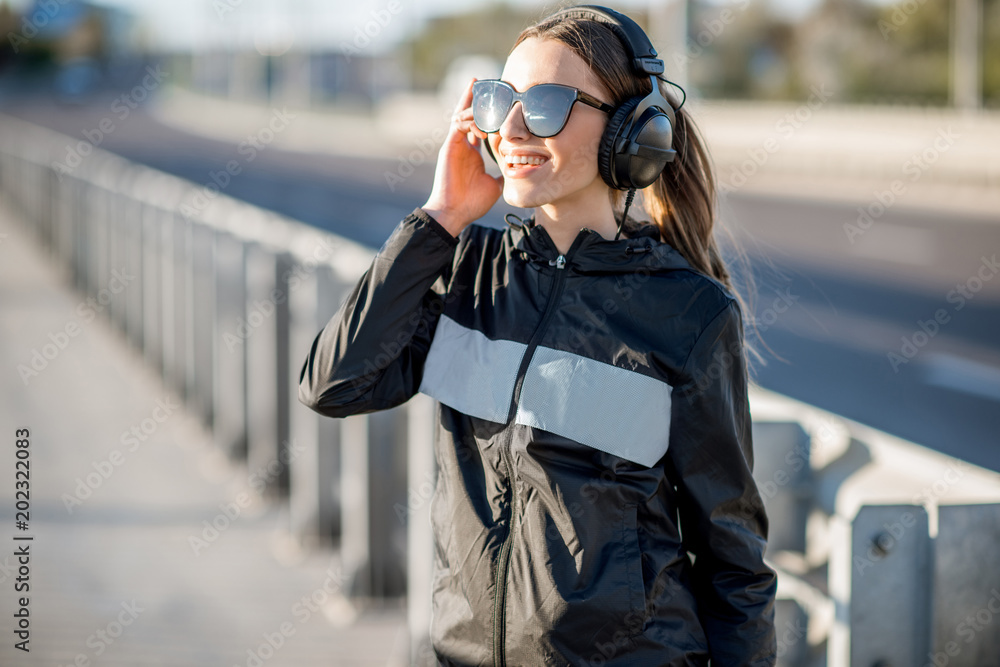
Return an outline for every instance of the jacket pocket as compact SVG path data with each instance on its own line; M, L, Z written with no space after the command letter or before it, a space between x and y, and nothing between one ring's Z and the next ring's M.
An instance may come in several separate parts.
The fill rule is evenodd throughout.
M645 589L642 574L641 551L638 539L637 526L637 504L633 503L623 505L622 520L622 531L621 542L627 566L627 573L630 611L624 620L630 637L640 634L645 626L646 618L646 606Z

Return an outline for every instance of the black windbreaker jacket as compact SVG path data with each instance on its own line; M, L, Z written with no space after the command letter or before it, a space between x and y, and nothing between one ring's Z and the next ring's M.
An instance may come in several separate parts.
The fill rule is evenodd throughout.
M773 617L777 575L763 560L768 523L755 482L740 307L721 284L695 270L647 224L628 220L619 241L583 228L564 257L534 220L501 231L472 223L456 238L419 207L401 221L333 319L316 337L300 375L299 400L323 415L339 417L396 407L419 391L439 400L435 455L439 472L430 510L436 548L431 639L439 664L479 666L591 665L618 666L707 665L774 665L777 656Z

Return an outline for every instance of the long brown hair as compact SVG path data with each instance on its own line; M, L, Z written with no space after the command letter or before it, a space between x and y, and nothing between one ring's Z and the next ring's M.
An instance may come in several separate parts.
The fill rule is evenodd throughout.
M673 129L673 148L678 152L658 179L641 193L642 205L651 221L659 227L662 240L678 251L694 269L717 280L737 299L746 320L753 316L748 311L748 302L735 287L714 235L717 193L711 158L699 131L688 113L678 103L671 90L662 82L657 80L661 93L675 110L676 125ZM551 39L561 42L586 61L598 80L614 98L610 101L616 106L635 96L646 96L652 88L649 77L637 77L630 68L624 45L607 24L589 18L546 19L526 28L520 33L511 50L528 38ZM613 208L621 210L626 191L610 189ZM726 231L735 254L745 261L746 255L727 228ZM745 349L763 361L752 345L746 344ZM752 277L748 271L745 279L752 285Z

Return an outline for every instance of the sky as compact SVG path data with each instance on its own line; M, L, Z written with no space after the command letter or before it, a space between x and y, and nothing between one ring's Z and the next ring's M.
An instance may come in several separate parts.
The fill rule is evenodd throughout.
M220 45L256 46L258 50L279 52L290 45L350 46L373 54L389 48L431 16L468 10L470 0L92 0L97 4L126 8L139 16L146 27L154 46L187 49L193 46ZM775 11L791 18L798 18L810 10L821 0L749 0L753 2L767 2ZM614 0L610 5L623 11L669 0ZM511 6L536 7L540 11L558 4L557 0L506 0ZM13 8L21 10L32 5L33 0L7 0ZM718 4L735 4L744 0L717 0ZM892 0L868 0L885 4Z

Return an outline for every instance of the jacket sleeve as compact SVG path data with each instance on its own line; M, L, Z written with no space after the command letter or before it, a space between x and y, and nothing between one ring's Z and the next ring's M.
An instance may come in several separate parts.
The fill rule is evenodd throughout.
M298 397L301 402L318 413L332 417L342 417L387 409L403 403L415 394L422 378L423 366L443 304L446 290L433 288L437 282L447 283L459 240L419 207L403 219L377 253L372 262L334 316L316 337L301 370Z
M752 474L753 454L741 312L737 301L731 300L702 331L684 365L683 384L673 391L667 466L677 488L682 540L694 557L692 584L698 604L698 614L708 638L712 667L775 665L776 659L774 607L778 575L763 560L769 522Z

